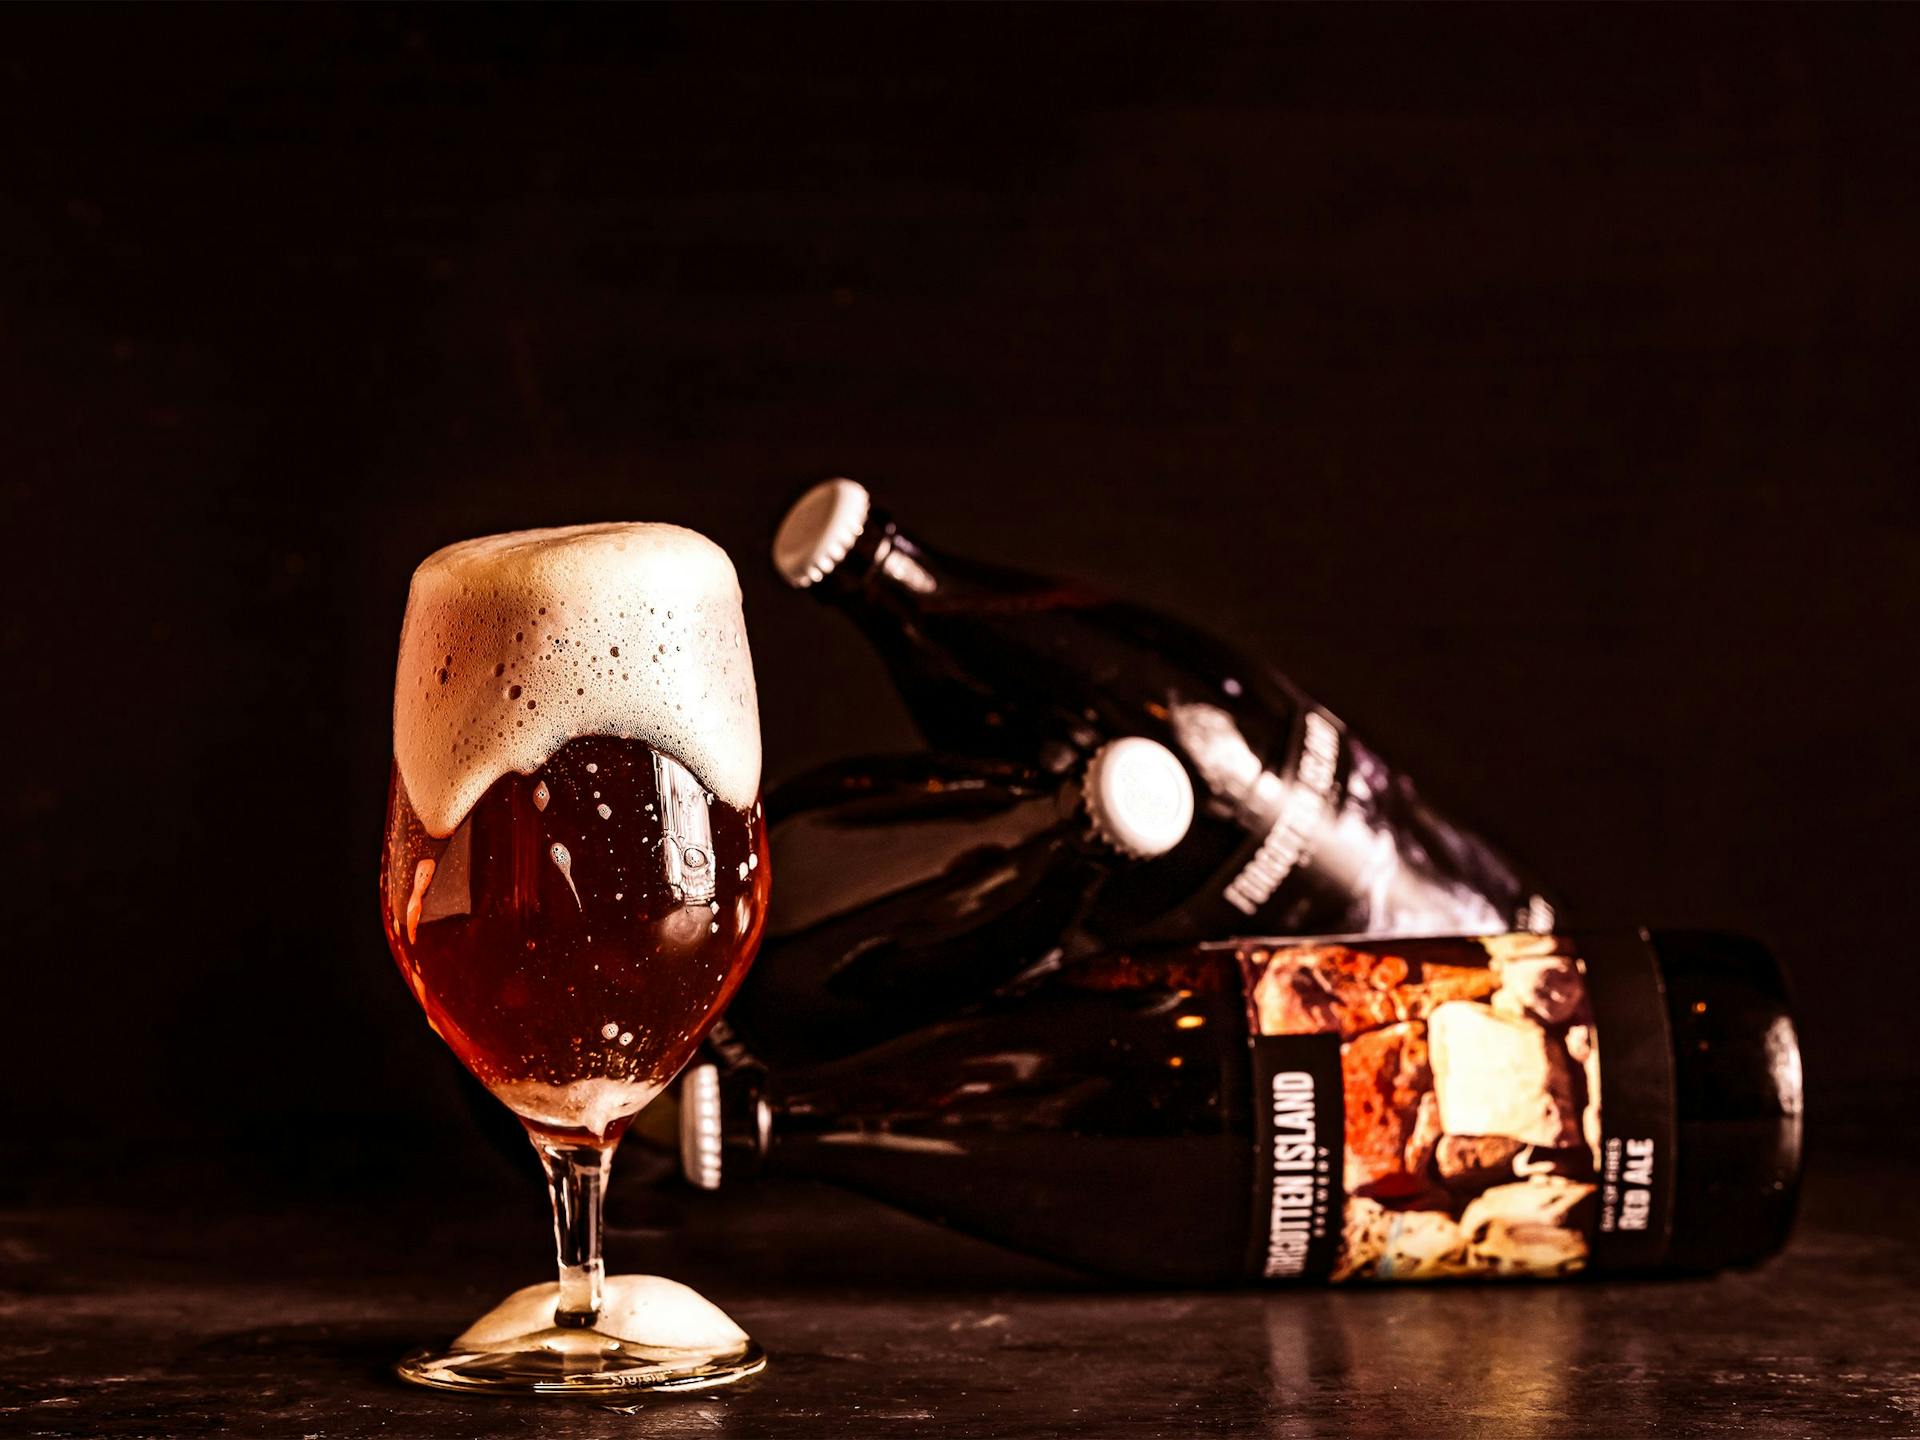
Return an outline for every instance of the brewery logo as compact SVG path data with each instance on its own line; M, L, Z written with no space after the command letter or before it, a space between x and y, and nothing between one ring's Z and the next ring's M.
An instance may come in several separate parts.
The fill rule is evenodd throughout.
M1245 914L1253 915L1270 899L1281 882L1309 854L1312 843L1330 813L1342 742L1337 724L1324 711L1310 710L1305 715L1305 733L1298 767L1281 805L1280 814L1258 850L1223 893L1226 900Z
M1306 1275L1311 1253L1327 1237L1332 1165L1328 1147L1320 1142L1316 1109L1316 1079L1310 1071L1292 1070L1274 1073L1269 1080L1271 1141L1268 1152L1272 1184L1264 1275L1270 1279Z

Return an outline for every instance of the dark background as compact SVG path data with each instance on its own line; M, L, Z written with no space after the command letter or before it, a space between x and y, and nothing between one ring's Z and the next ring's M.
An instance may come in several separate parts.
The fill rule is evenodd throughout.
M781 588L762 559L781 502L824 474L862 477L921 533L958 551L1075 575L1209 621L1258 650L1577 901L1579 919L1737 926L1773 941L1800 984L1816 1137L1903 1114L1917 1077L1913 927L1916 309L1920 309L1920 14L1880 9L726 8L637 11L292 9L10 11L0 25L0 520L3 537L5 1076L9 1133L295 1154L308 1134L405 1133L425 1148L471 1144L450 1065L391 969L374 909L394 648L410 567L433 547L477 532L605 518L673 519L714 535L740 564L761 688L770 781L832 754L913 742L902 712L852 627Z

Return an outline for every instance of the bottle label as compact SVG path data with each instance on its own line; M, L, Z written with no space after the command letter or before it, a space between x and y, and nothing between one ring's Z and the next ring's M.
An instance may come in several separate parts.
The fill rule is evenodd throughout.
M1246 986L1253 1064L1258 1168L1249 1269L1264 1279L1406 1280L1454 1277L1561 1276L1585 1269L1654 1268L1665 1258L1671 1226L1674 1158L1673 1062L1659 970L1650 945L1633 936L1588 938L1522 933L1472 939L1233 942Z
M1323 710L1307 709L1303 716L1300 747L1290 779L1280 791L1271 825L1257 850L1227 885L1222 897L1242 914L1254 915L1273 898L1275 892L1303 861L1309 858L1335 807L1336 786L1342 763L1342 731L1338 721Z

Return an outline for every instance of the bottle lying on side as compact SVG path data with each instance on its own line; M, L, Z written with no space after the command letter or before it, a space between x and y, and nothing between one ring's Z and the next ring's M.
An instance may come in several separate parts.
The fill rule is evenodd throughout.
M823 767L777 788L768 796L769 838L780 875L759 957L719 1032L722 1046L731 1033L769 1062L811 1061L849 1054L964 1007L1031 967L1053 963L1070 950L1092 949L1085 925L1106 896L1186 837L1195 804L1186 770L1170 752L1152 740L1128 736L1103 745L1083 768L1060 776L1001 761L921 754L858 759Z
M1106 955L1072 963L864 1053L812 1067L698 1064L682 1078L678 1123L683 1171L695 1185L712 1189L767 1171L822 1177L987 1239L1093 1271L1163 1284L1564 1275L1585 1271L1701 1270L1761 1260L1786 1242L1800 1173L1801 1090L1798 1045L1779 968L1756 942L1715 934L1678 932L1408 940L1240 941Z
M858 483L840 478L815 486L791 507L774 538L774 564L791 584L844 610L873 642L922 733L938 750L992 756L1050 771L1070 771L1106 741L1133 734L1157 740L1181 757L1200 801L1188 842L1129 880L1143 934L1170 941L1239 933L1456 934L1551 928L1555 910L1542 893L1489 845L1425 804L1411 783L1270 667L1189 623L1064 583L946 555L913 538Z

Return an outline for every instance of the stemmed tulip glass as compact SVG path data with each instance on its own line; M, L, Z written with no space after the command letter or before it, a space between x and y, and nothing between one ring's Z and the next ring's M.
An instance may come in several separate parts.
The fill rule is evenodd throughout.
M764 920L770 877L760 805L758 717L736 579L724 553L695 533L668 526L606 525L488 537L441 550L416 571L403 626L381 897L387 940L433 1030L523 1123L549 1178L558 1258L558 1281L521 1288L445 1347L418 1351L399 1364L405 1379L449 1389L540 1393L688 1389L731 1382L763 1368L762 1351L724 1312L688 1288L660 1277L604 1274L601 1214L611 1155L627 1125L689 1059L752 961Z

